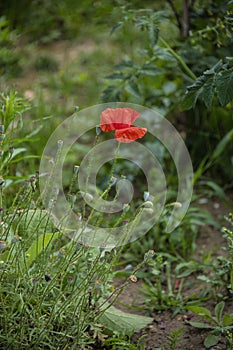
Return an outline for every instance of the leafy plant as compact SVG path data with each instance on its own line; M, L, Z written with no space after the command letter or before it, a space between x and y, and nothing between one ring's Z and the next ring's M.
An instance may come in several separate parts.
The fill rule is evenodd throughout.
M128 284L137 280L135 274L141 268L142 263L137 265L130 276L118 287L112 286L113 267L116 263L117 255L116 249L106 248L104 243L97 247L91 247L86 243L67 233L62 221L55 226L51 219L51 205L55 195L53 186L63 141L59 141L51 175L46 181L45 198L50 200L46 211L42 204L41 195L38 190L38 179L46 175L37 173L24 182L20 184L18 191L6 203L4 199L8 189L4 187L4 179L0 183L0 213L1 217L0 234L0 279L1 283L0 296L2 303L0 309L0 325L4 332L0 334L0 343L2 347L21 348L40 346L51 348L73 346L85 348L91 344L95 344L104 339L106 334L111 334L116 331L123 336L128 336L148 325L153 319L149 317L134 315L122 312L111 305ZM12 94L3 96L1 140L11 142L10 136L15 135L17 117L21 122L22 114L26 107L25 101ZM77 180L78 166L74 170L73 177L68 190L67 199L73 209L76 198L74 191L81 192L73 187ZM87 212L84 201L83 210L90 221L94 212ZM108 183L103 195L107 198L111 187ZM10 159L5 165L10 165ZM103 220L98 215L97 220ZM7 137L3 137L5 130ZM3 165L2 172L6 171ZM14 185L10 183L9 189ZM86 225L88 221L82 221ZM5 176L10 174L5 172ZM1 146L5 147L6 143Z
M207 329L212 330L206 338L205 337L204 344L205 348L209 348L215 345L220 341L221 335L228 336L229 332L233 329L233 315L227 313L223 314L223 310L225 305L226 304L222 301L215 306L214 313L214 317L207 308L196 306L195 305L191 306L188 306L185 308L201 317L208 322L204 323L200 322L189 321L185 321L192 326L201 329Z
M226 1L222 4L218 3L218 17L215 3L209 1L207 6L198 2L193 2L187 7L184 0L183 17L178 2L168 1L170 11L167 7L162 11L157 11L151 8L147 9L134 10L123 7L122 12L122 20L114 27L113 31L118 30L129 23L144 33L144 40L143 47L135 48L134 52L115 66L114 72L107 77L109 82L102 96L103 101L125 101L141 103L157 109L162 113L169 116L173 120L177 120L186 137L187 143L192 155L195 168L199 166L206 154L211 154L216 145L223 140L231 128L232 90L232 61L230 48L232 37L232 3ZM231 158L232 148L232 142L229 142L224 149L224 156L215 163L215 171L222 172L227 178L232 164ZM176 29L180 30L180 37L175 35L170 38L167 31L172 32L177 33ZM204 13L209 19L208 26L203 19ZM168 40L164 38L164 32L168 36ZM200 60L203 64L200 72ZM183 112L178 112L180 105ZM222 31L227 35L225 40ZM202 46L204 39L207 45ZM218 45L218 50L216 55L216 45ZM176 75L172 74L176 68ZM193 112L188 112L191 108L193 108ZM216 42L212 39L216 36ZM186 41L182 40L185 35Z
M0 71L1 75L5 75L10 76L10 77L19 75L20 74L22 69L21 64L21 57L20 53L15 50L16 41L17 35L16 37L16 32L10 29L9 21L5 18L7 17L2 16L1 18L0 16L0 47L1 45L0 52Z
M233 100L233 90L232 86L233 80L233 69L232 65L233 57L226 57L226 64L221 60L210 69L206 70L202 75L198 77L192 85L188 87L184 98L181 106L185 110L190 109L196 106L197 99L201 99L205 105L207 109L211 108L215 92L216 90L219 103L223 106L225 106Z

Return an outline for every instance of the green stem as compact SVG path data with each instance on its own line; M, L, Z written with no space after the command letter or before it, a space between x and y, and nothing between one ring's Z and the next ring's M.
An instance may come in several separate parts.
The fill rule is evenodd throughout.
M159 39L161 42L168 50L172 55L179 63L183 69L186 74L193 80L196 80L197 77L196 76L190 69L183 60L171 47L160 35Z

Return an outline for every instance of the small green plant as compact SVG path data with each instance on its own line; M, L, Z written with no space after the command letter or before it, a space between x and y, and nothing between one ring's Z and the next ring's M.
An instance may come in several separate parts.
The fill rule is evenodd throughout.
M196 306L195 305L186 307L188 310L203 318L203 319L208 322L204 322L185 321L192 326L200 329L207 330L207 329L211 330L208 336L205 338L204 343L205 348L209 348L217 344L220 340L222 336L226 336L228 344L232 338L231 334L233 327L233 315L228 313L223 314L225 303L222 301L215 306L214 313L214 317L211 313L207 308ZM232 343L230 347L226 349L232 349Z
M34 64L35 69L39 71L40 70L45 71L56 72L58 69L58 64L57 60L50 56L41 56L37 58Z
M179 339L183 331L183 328L182 328L175 330L170 333L167 337L167 343L165 347L161 348L155 348L155 350L177 350L179 345Z
M223 236L226 240L227 245L222 248L226 251L226 254L219 255L212 261L209 256L209 261L206 267L207 273L202 275L197 276L198 279L207 283L211 288L214 292L215 297L220 298L224 298L226 300L232 297L233 289L233 248L232 229L224 227L222 230ZM228 213L230 214L225 218L232 227L233 224L232 213Z
M143 341L144 336L142 336L138 339L136 344L134 344L129 340L126 339L115 332L113 336L105 340L104 339L103 345L104 345L110 348L110 346L112 350L124 350L122 349L129 350L144 350L146 349L145 345Z

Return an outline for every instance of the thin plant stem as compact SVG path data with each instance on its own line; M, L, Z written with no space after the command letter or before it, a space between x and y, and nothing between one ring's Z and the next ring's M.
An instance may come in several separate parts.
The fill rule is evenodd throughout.
M181 66L183 70L192 80L196 80L197 77L196 76L190 69L183 60L180 55L178 55L164 39L163 39L160 35L159 40L168 50L172 55L178 62Z

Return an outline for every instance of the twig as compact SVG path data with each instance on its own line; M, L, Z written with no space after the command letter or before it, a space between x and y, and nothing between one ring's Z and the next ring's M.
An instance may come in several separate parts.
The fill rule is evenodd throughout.
M187 38L189 35L189 30L190 26L189 19L189 6L188 4L189 0L184 0L183 3L183 31L182 33L184 38Z
M173 2L173 0L167 0L172 9L173 12L177 21L178 26L180 31L180 33L182 33L183 27L181 22L180 17L177 11Z

